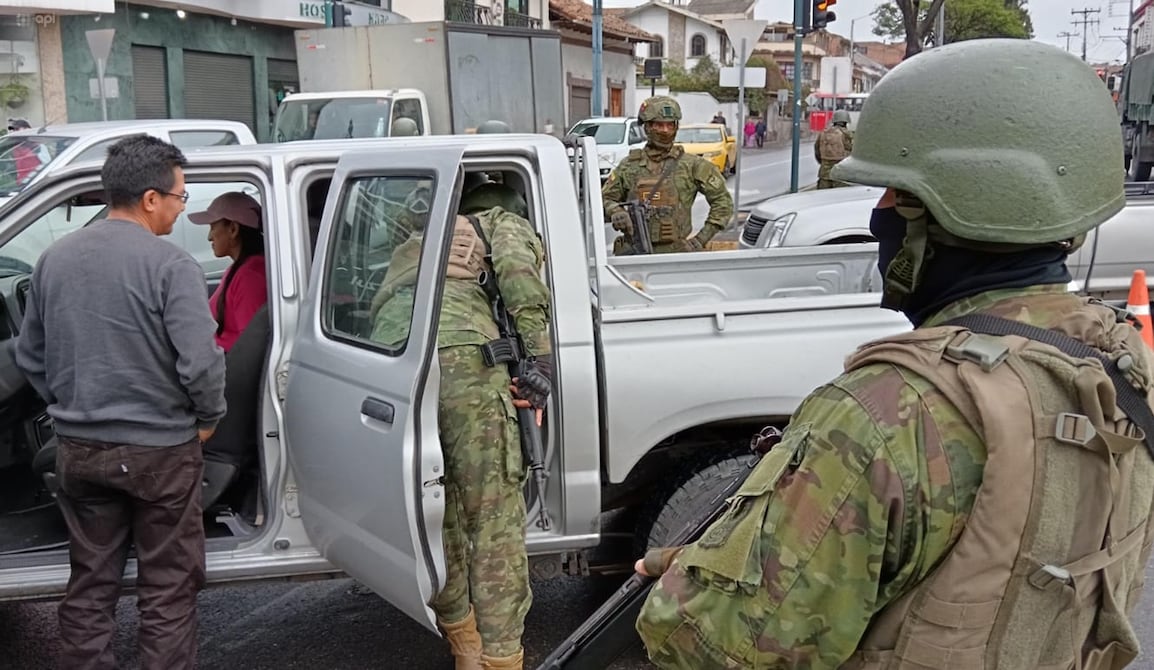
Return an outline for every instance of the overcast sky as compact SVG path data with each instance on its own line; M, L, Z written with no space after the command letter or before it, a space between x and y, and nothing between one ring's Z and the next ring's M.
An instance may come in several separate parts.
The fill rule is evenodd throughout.
M1071 10L1099 9L1101 13L1088 17L1100 19L1100 26L1091 26L1086 34L1088 59L1096 62L1103 61L1124 60L1125 52L1124 37L1129 0L1112 4L1107 0L1030 0L1031 14L1035 31L1035 39L1066 48L1066 39L1057 37L1063 32L1083 34L1084 30L1071 24L1071 20L1082 18L1070 14ZM875 39L872 34L872 20L868 17L879 0L838 0L836 7L838 20L829 26L833 31L849 37L851 19L865 18L854 21L854 37L858 40ZM758 0L756 18L774 20L789 20L793 17L790 0ZM640 0L603 0L605 7L627 7L641 4ZM1081 36L1070 39L1070 50L1077 54L1081 53Z

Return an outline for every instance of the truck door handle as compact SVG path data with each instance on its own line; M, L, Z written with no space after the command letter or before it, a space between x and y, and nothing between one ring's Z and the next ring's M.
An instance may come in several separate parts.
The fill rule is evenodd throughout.
M361 409L361 414L368 417L388 424L392 424L394 420L395 410L394 406L389 403L375 398L369 397L362 402Z

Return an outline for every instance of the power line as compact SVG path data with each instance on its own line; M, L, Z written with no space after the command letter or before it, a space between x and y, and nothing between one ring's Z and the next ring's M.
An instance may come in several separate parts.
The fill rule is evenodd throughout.
M1091 14L1096 15L1100 14L1101 9L1092 9L1086 8L1082 10L1071 10L1071 15L1082 15L1082 20L1072 20L1071 23L1075 26L1081 26L1083 29L1082 36L1083 40L1082 47L1082 60L1087 61L1087 40L1088 30L1090 26L1097 27L1100 23L1100 19L1096 18L1092 19L1088 18Z
M1060 39L1065 38L1066 42L1066 51L1070 51L1070 42L1071 38L1080 36L1080 34L1065 31L1056 35Z

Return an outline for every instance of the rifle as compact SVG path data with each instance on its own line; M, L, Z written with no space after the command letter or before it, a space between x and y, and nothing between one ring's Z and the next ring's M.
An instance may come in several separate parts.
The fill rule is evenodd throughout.
M632 229L627 234L630 249L632 254L641 255L649 255L654 253L648 225L649 204L636 200L629 200L619 205L628 213L632 222Z
M635 622L648 595L658 578L634 574L575 631L538 666L536 670L602 670L608 666L637 641ZM762 456L781 440L782 432L771 425L763 430L751 440L751 449L758 457L713 497L701 517L690 521L671 537L668 546L673 547L683 546L697 540L728 509L727 500L738 491Z
M507 364L511 378L520 377L530 363L526 359L523 341L516 328L515 322L505 306L492 272L484 269L478 278L478 282L485 292L490 302L491 313L501 338L492 341L481 347L484 362L491 367L503 362ZM533 477L535 493L538 503L538 518L536 524L541 530L551 530L551 525L545 499L545 484L547 477L544 467L544 452L538 418L540 412L529 408L517 408L518 427L523 458ZM491 248L478 219L471 215L466 217L485 246L485 258L488 268L492 267Z

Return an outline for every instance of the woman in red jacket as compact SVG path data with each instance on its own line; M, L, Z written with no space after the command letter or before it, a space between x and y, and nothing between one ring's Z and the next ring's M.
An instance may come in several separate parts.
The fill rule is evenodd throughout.
M209 300L218 324L216 335L216 343L227 352L246 327L254 315L267 301L267 285L262 227L262 212L260 204L250 196L241 192L229 192L216 197L205 211L190 214L189 218L194 224L210 225L208 238L217 257L230 257L233 261L220 284Z

